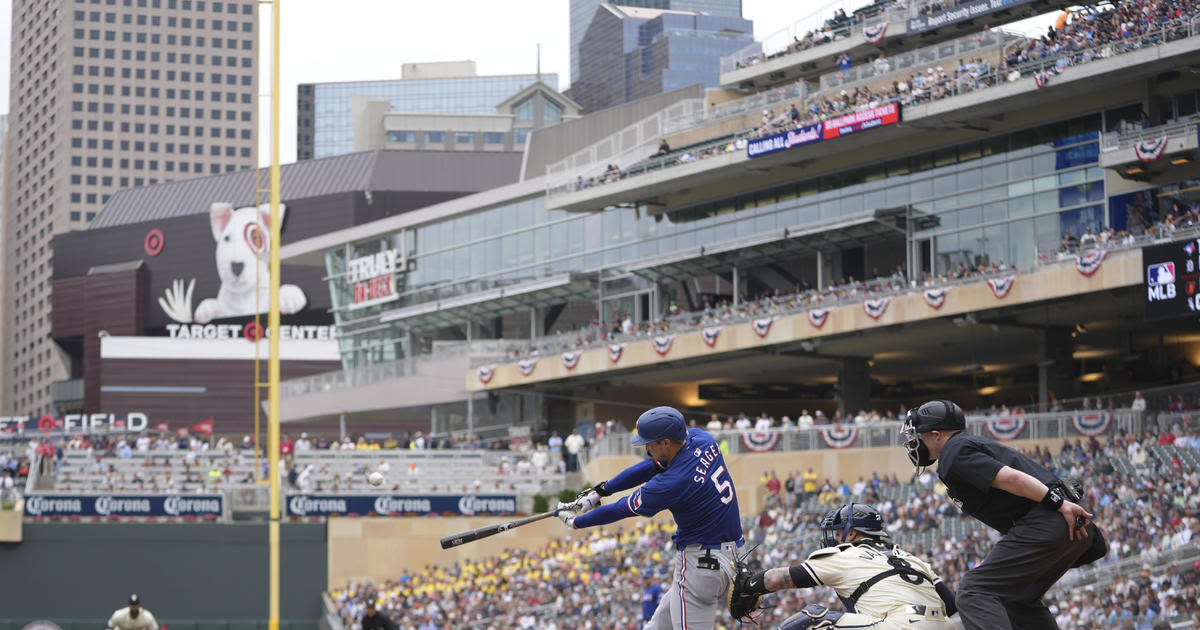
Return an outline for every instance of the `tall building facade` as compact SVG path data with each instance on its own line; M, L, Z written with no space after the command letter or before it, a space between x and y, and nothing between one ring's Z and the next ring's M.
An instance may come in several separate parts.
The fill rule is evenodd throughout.
M701 12L643 8L600 3L579 47L580 69L568 93L588 113L648 96L698 83L713 88L720 86L719 58L741 50L753 41L753 22L741 18L710 15Z
M477 115L494 114L498 105L510 97L540 80L557 91L558 87L558 74L535 74L478 76L473 61L427 64L405 64L401 79L391 80L302 84L298 86L297 156L299 160L327 157L354 152L354 130L351 98L355 96L385 99L390 103L390 111L413 114L458 114Z
M258 34L256 3L243 0L14 0L13 5L9 123L11 133L5 163L4 272L4 388L2 406L5 414L53 413L51 383L69 378L75 369L50 339L51 237L62 232L85 228L112 194L121 189L256 166Z
M624 6L657 9L666 9L703 12L712 15L728 17L742 17L742 0L626 0L619 3ZM570 37L571 83L580 77L580 59L578 47L602 0L570 0Z

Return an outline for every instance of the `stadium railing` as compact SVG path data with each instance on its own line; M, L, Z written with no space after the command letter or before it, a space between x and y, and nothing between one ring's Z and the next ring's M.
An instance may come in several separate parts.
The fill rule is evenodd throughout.
M1200 124L1200 114L1193 114L1184 118L1161 125L1133 130L1108 132L1103 135L1101 149L1106 152L1121 149L1128 149L1141 142L1157 140L1163 137L1177 138L1182 137L1194 137L1197 133L1197 128Z
M1027 39L995 30L988 30L946 42L896 54L886 58L889 70L879 73L875 63L862 63L849 69L822 75L819 82L821 92L837 89L848 89L872 80L878 80L919 70L924 67L937 66L954 62L965 56L976 56L999 51L1016 41L1023 41Z
M823 47L830 43L851 36L855 30L884 23L905 21L909 16L908 10L902 6L879 10L879 4L864 3L859 0L836 0L733 54L722 58L720 62L720 70L722 74L787 55ZM823 32L828 22L833 39L805 46L806 35ZM845 12L847 19L837 23L832 22L834 15L839 9Z
M902 443L901 425L897 420L862 424L828 424L809 428L779 427L758 431L752 429L711 431L717 441L727 441L729 454L788 451L831 450L894 447ZM1011 429L1018 423L1025 423L1020 433L1013 439L1083 439L1091 435L1076 428L1077 422L1099 420L1103 420L1102 414L1108 414L1108 422L1095 435L1141 431L1146 418L1156 418L1155 414L1125 408L1101 411L1083 410L1079 411L1018 414L995 418L968 416L968 431L982 435L992 427ZM628 434L609 434L595 440L590 449L590 457L640 454L641 449L631 446Z
M990 278L1012 275L1016 270L999 270L933 284L913 286L906 280L896 280L905 285L894 289L870 290L856 285L855 291L841 299L829 292L851 291L851 287L835 286L820 292L823 300L814 302L815 291L741 302L728 319L721 319L717 307L712 314L705 311L682 312L666 316L663 321L668 328L657 327L653 332L609 335L596 328L581 332L574 331L524 340L513 340L512 347L515 352L546 348L547 353L565 350L582 350L610 345L644 340L654 335L694 332L715 324L728 325L743 323L768 315L786 315L805 312L813 309L857 304L869 299L913 294L932 288L949 288L984 282ZM864 284L889 280L881 277Z

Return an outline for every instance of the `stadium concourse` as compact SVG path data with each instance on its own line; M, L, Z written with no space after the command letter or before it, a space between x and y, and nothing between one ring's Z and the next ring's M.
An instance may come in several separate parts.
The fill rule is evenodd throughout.
M1137 435L1064 441L1056 454L1038 447L1028 453L1057 472L1086 480L1086 502L1110 539L1110 554L1095 566L1070 573L1048 599L1062 630L1113 628L1200 628L1200 539L1192 539L1200 521L1200 416L1185 414L1174 418L1184 421L1162 430L1150 429ZM407 630L451 628L586 628L623 630L641 628L639 598L652 581L668 581L663 557L671 554L670 528L657 522L627 521L624 526L608 527L593 532L569 533L534 552L511 550L474 562L409 570L381 584L349 583L328 593L346 627L353 628L369 598ZM819 521L824 512L838 504L859 500L877 505L884 514L894 540L917 555L930 558L935 569L951 585L985 555L992 541L987 531L957 514L934 476L927 471L904 483L893 474L877 474L854 490L843 480L793 500L774 491L759 514L743 520L748 544L760 546L752 558L765 567L799 563L820 543ZM771 628L808 603L840 606L831 589L773 595L760 623ZM736 627L726 616L719 618L719 628Z

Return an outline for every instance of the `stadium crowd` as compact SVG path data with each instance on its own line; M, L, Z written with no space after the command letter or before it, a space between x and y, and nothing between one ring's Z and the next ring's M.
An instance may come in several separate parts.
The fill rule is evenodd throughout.
M408 571L379 585L357 582L330 592L346 627L353 628L370 597L406 630L435 630L441 628L641 628L640 595L652 581L668 581L671 527L648 521L634 521L589 532L567 533L537 551L511 551L479 561ZM1162 562L1168 552L1198 551L1192 534L1200 512L1200 468L1181 459L1179 449L1198 449L1200 440L1194 423L1160 432L1152 429L1131 438L1121 435L1063 442L1057 456L1041 446L1027 453L1063 475L1082 479L1087 484L1085 501L1105 531L1111 547L1097 575L1113 581L1079 584L1053 592L1048 601L1063 630L1110 628L1153 629L1168 619L1200 623L1200 562ZM881 508L897 543L928 560L951 586L984 557L992 541L988 532L953 510L943 488L928 470L903 484L896 475L876 475L856 482L821 480L811 471L793 473L785 484L768 472L763 479L768 497L760 514L744 520L747 545L760 544L752 560L767 567L801 562L818 544L820 516L830 507L853 500L873 503ZM760 622L770 628L811 602L841 607L830 589L773 594ZM1114 466L1114 461L1129 462L1131 467ZM718 627L732 628L727 618Z
M960 262L954 269L938 274L925 274L921 280L907 281L904 267L898 266L891 274L875 269L870 280L860 280L853 277L845 278L824 288L814 287L804 280L790 294L779 290L752 297L743 294L736 305L725 299L702 298L697 311L683 311L674 300L669 300L660 318L635 324L629 314L617 313L612 322L604 323L595 320L584 327L573 331L558 331L549 336L532 340L527 346L511 348L508 352L509 359L546 355L574 350L606 343L626 342L660 335L673 334L697 327L725 325L754 318L781 315L819 307L831 307L847 302L895 294L912 289L934 288L1009 272L1009 266L1000 259L989 263L972 267Z
M764 110L761 122L757 126L698 149L655 156L655 169L737 151L750 139L796 129L835 117L894 102L905 106L932 102L1037 75L1046 80L1067 68L1188 37L1200 12L1200 0L1118 0L1111 3L1085 6L1070 13L1071 20L1063 19L1040 38L1026 38L1022 45L1005 47L1006 55L996 65L980 57L960 59L957 65L930 67L881 84L861 85L848 89L815 93L801 105L794 103L782 110ZM618 181L647 172L646 164L636 164L625 170L610 164L602 176L576 180L575 189L581 189ZM887 61L881 55L868 62L876 65L877 75L891 71ZM845 52L837 58L842 69L848 69L853 60Z
M773 59L812 49L851 36L855 27L860 27L869 19L893 9L905 9L906 5L904 0L895 0L891 2L885 0L875 2L854 10L848 15L844 9L839 8L820 28L807 31L803 37L796 35L784 49L773 53L760 53L748 56L735 62L736 69L752 66Z

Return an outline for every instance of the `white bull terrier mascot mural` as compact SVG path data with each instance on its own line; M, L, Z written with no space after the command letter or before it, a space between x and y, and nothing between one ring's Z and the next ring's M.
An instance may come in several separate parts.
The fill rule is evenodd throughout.
M268 310L270 278L268 264L270 212L268 203L255 208L251 206L234 209L230 203L212 203L209 212L212 231L216 244L215 257L220 286L216 297L202 300L193 313L191 308L195 279L190 279L185 288L183 280L175 280L158 302L166 314L177 322L206 324L217 319L254 315ZM306 297L302 289L295 285L281 285L279 293L280 313L294 315L306 306ZM286 206L279 205L279 216L282 223Z

